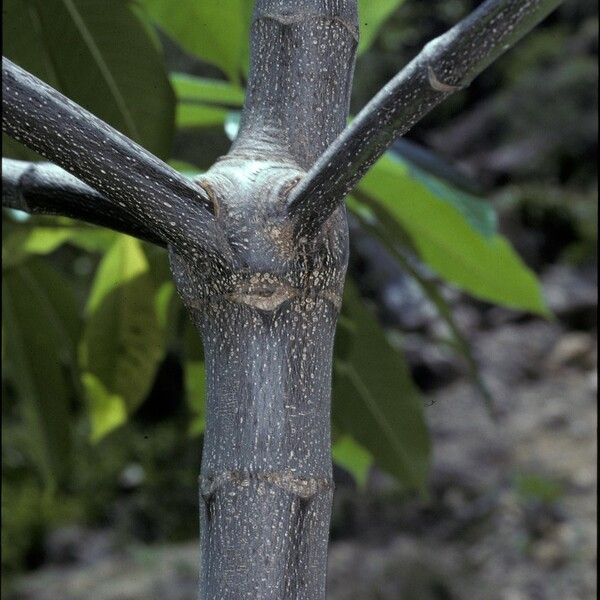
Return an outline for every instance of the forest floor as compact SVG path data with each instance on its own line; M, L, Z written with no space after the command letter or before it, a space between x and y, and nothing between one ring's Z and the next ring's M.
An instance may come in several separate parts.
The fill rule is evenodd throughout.
M471 384L461 377L431 393L427 413L433 435L433 465L430 484L431 496L426 501L401 495L386 476L374 471L364 492L342 479L337 488L329 566L329 596L330 600L588 600L596 597L597 389L595 327L597 299L594 274L554 265L543 276L547 299L558 318L554 321L530 319L494 308L482 321L473 305L464 305L462 320L476 319L470 335L486 381L494 394L498 416L495 423ZM189 600L196 599L197 543L124 547L110 530L93 531L70 528L57 531L53 539L55 560L19 580L14 598L26 600ZM60 560L68 546L70 560Z

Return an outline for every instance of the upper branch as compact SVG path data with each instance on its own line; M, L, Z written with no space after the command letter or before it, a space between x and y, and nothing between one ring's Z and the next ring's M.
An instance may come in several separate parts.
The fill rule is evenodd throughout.
M214 220L207 207L208 200L202 189L198 187L140 146L46 84L3 57L2 62L2 126L7 134L56 163L105 196L105 202L95 208L90 205L89 212L104 210L108 201L121 209L123 216L128 215L135 221L142 222L160 238L184 251L190 239L194 239L210 248L218 246L219 233Z
M238 137L229 155L289 162L307 170L346 126L358 33L357 0L257 0L253 16L251 35L251 64L245 105Z
M370 167L385 151L397 137L405 133L428 112L455 91L465 87L494 60L522 37L558 5L562 0L486 0L474 12L443 35L427 44L421 53L382 89L367 105L319 159L289 197L289 208L299 231L310 234L318 229L341 203Z
M32 163L2 158L2 206L24 211L31 214L39 214L65 216L112 229L163 246L166 242L144 223L132 218L123 208L116 203L108 201L104 196L57 166L49 163Z

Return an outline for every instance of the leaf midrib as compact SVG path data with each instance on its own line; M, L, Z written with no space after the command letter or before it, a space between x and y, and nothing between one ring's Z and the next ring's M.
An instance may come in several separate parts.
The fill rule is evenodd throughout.
M92 55L111 93L119 111L123 118L131 136L138 140L142 139L141 138L139 131L123 97L117 83L104 59L101 51L95 41L77 8L72 0L61 0L67 11L71 17L84 43Z
M384 208L392 210L401 220L417 247L422 248L422 240L425 239L439 250L437 251L451 256L455 263L465 271L471 273L475 278L491 284L492 293L485 295L480 291L474 289L472 284L459 283L453 279L454 284L477 296L489 299L491 297L496 301L498 295L505 296L506 288L498 284L503 280L491 277L486 269L479 267L478 261L469 261L442 238L433 234L425 225L411 221L407 224L406 219L397 213L393 206L389 207L375 195L363 189L361 191L375 202L381 204ZM514 302L509 300L503 300L504 303L521 308L525 306L530 310L534 310L530 303ZM488 245L493 246L503 239L498 233L490 238L483 241ZM524 283L522 274L518 279L517 289L522 289ZM460 214L456 208L448 206L448 210L453 210ZM421 255L422 250L418 249ZM433 269L434 267L428 262Z
M364 383L354 368L349 363L344 370L347 375L363 399L368 409L371 413L382 430L388 438L391 445L399 456L406 471L414 482L419 481L410 466L410 462L403 448L396 438L392 429L373 398L368 388Z

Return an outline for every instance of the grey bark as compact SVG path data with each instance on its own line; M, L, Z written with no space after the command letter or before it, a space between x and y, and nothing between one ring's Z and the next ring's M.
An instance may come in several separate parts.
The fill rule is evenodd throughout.
M201 545L200 594L205 600L320 600L324 599L328 531L333 489L330 440L330 401L333 340L348 258L348 228L342 200L378 156L426 112L476 74L555 6L556 0L487 0L473 15L427 48L362 111L352 125L345 128L358 33L356 0L257 0L251 30L251 70L239 136L229 153L193 184L119 133L15 65L3 59L3 130L72 174L80 183L46 166L31 168L10 164L3 204L36 212L56 212L131 231L166 244L177 289L203 338L207 373L207 420L200 480ZM66 200L57 200L61 188L68 192Z
M48 163L32 163L18 160L2 159L2 186L3 206L31 214L64 216L88 222L92 224L112 229L164 247L167 243L141 220L132 218L118 203L109 201L101 194L54 164Z
M563 0L486 0L471 14L443 35L429 42L418 56L414 59L374 97L312 167L308 174L289 197L290 215L298 221L298 226L308 233L316 231L397 137L403 135L433 108L453 93L465 87L496 58L513 45L540 21L560 4Z
M2 62L2 129L13 138L57 164L108 198L133 218L146 222L163 238L174 244L188 245L191 231L200 236L205 244L217 245L219 233L209 210L207 197L200 188L137 144L40 80L3 57Z

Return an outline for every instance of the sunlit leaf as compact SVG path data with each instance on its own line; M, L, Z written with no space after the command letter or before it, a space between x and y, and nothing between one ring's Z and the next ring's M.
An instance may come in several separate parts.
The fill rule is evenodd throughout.
M373 458L370 453L361 446L351 437L346 435L341 437L333 444L332 451L332 456L335 463L348 471L353 477L360 488L365 487L370 469L373 463Z
M359 0L358 6L359 10L360 41L358 51L359 54L367 50L373 42L381 26L385 21L403 2L403 0Z
M112 396L119 396L130 415L145 398L152 384L158 366L164 355L165 347L165 332L159 321L156 308L156 288L140 241L127 236L119 236L112 247L103 258L97 270L86 306L87 320L80 350L80 361L82 370L95 376L101 384L104 395L111 399L110 406L117 406ZM102 388L95 386L94 391Z
M29 226L16 227L7 234L3 243L2 252L3 269L9 268L19 264L34 255L45 255L50 254L67 243L74 245L91 252L105 252L116 239L116 233L102 228L76 225L64 225L49 226L33 224Z
M178 0L176 4L169 0L141 0L142 4L153 21L188 52L220 68L233 82L238 82L243 71L243 63L247 54L249 20L253 2L246 0L224 0L218 1Z
M211 104L228 107L241 107L244 102L244 92L242 88L225 81L213 79L197 77L182 73L175 73L171 75L171 82L177 98L180 103L192 103Z
M162 328L166 328L168 323L170 305L175 293L175 285L170 281L166 281L160 286L155 295L155 308L159 324Z
M176 119L178 129L201 128L219 126L224 126L231 107L235 108L243 106L244 94L242 89L227 82L190 76L183 74L176 74L171 77L178 99Z
M69 240L71 233L68 228L36 227L19 227L7 236L2 248L2 261L4 269L21 263L32 255L45 255L53 252Z
M421 257L435 272L447 281L481 299L515 308L547 315L547 310L542 294L540 285L534 274L522 261L504 237L498 234L487 237L476 231L454 204L436 196L427 186L409 176L407 167L388 156L384 156L369 172L360 184L356 199L384 209L391 219L395 219L408 234Z
M428 174L424 171L413 166L409 166L409 171L412 177L420 181L439 199L446 201L457 209L474 229L485 237L493 237L497 230L497 219L495 211L491 205L468 193L452 186L437 177Z
M109 433L123 424L127 421L127 409L124 400L122 396L108 391L98 377L89 372L82 374L82 383L84 387L89 408L91 431L90 437L93 442L97 442Z
M202 171L196 166L188 162L177 159L172 159L167 163L175 169L186 176L193 177L202 173Z
M176 118L176 125L178 129L198 129L210 127L223 127L229 111L223 108L200 104L194 104L180 103L177 105Z
M434 305L440 317L447 327L450 336L448 341L452 348L462 355L466 362L472 380L493 417L495 414L495 408L492 394L481 375L480 369L471 348L469 341L459 327L454 317L452 309L444 297L437 282L423 273L423 269L414 264L416 259L408 254L397 238L389 235L387 227L379 226L373 222L373 215L369 213L369 209L351 196L348 204L354 216L361 223L363 227L383 243L405 272L417 282L424 294Z
M202 346L199 336L191 324L187 322L184 332L183 341L185 359L185 383L186 399L191 415L191 420L189 430L190 435L194 436L203 433L205 425L205 410L206 380L204 358Z

